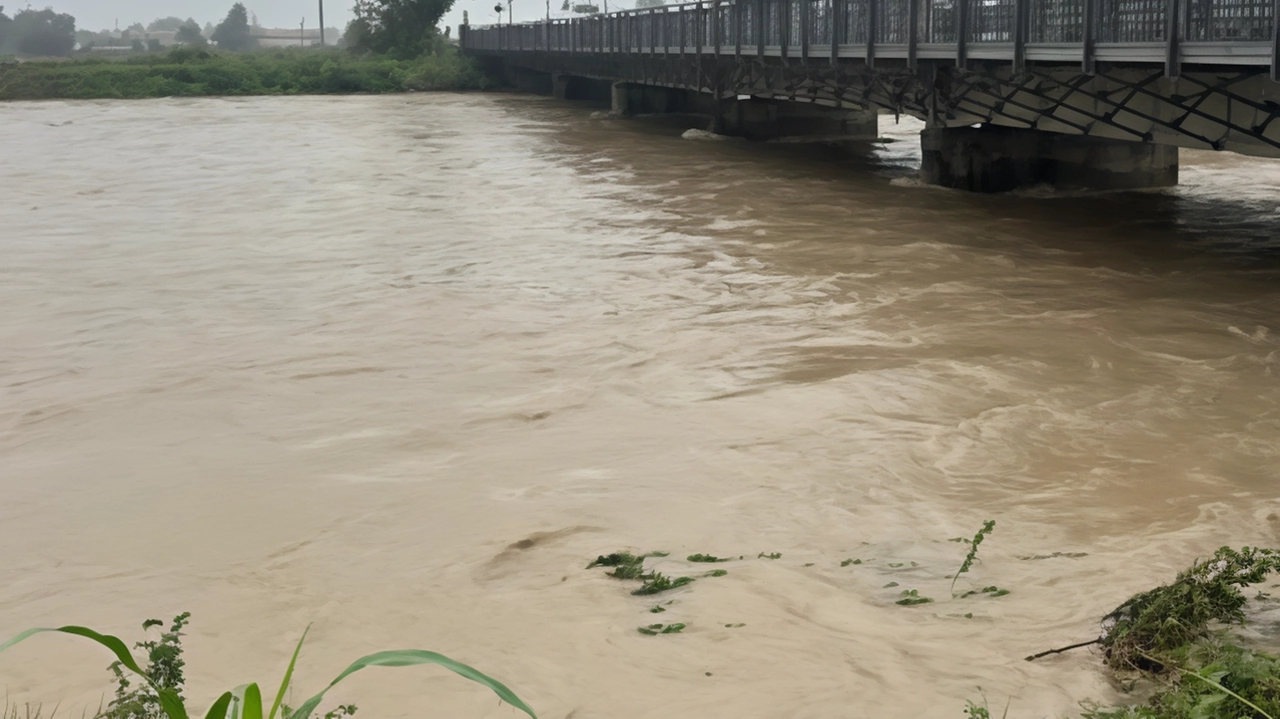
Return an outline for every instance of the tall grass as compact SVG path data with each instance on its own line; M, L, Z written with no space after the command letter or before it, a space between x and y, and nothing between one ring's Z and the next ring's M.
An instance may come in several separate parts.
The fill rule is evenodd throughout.
M102 634L86 627L34 628L21 633L0 646L1 652L37 634L55 632L86 638L109 650L117 660L111 667L119 682L116 698L99 716L108 719L188 719L186 701L181 692L184 683L181 638L188 614L175 618L172 628L163 634L160 641L142 642L135 646L149 650L147 669L139 665L124 642L115 636ZM281 719L310 719L330 689L352 674L370 667L399 667L421 665L437 665L490 689L502 700L535 719L535 712L505 685L469 666L435 652L414 649L377 652L358 659L319 692L294 709L285 708L283 701L288 691L306 636L304 630L267 712L259 683L245 684L217 696L205 715L206 719ZM1 719L42 719L39 708L26 707L26 715L20 715L15 705L11 716L8 702ZM354 707L343 707L332 716L346 716L354 712ZM142 683L136 687L130 684L124 670ZM162 625L156 620L147 620L143 629Z
M375 55L358 55L335 49L282 49L243 53L221 52L198 48L179 48L169 52L113 58L89 57L63 61L0 63L0 100L83 99L120 99L201 96L381 93L413 91L487 89L495 84L473 60L461 56L450 46L440 53L405 60Z

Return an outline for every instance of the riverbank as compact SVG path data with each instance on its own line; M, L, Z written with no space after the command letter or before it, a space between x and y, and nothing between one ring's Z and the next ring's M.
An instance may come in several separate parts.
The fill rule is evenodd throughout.
M484 90L496 84L472 61L459 55L453 47L440 54L405 60L376 55L355 55L341 50L292 48L245 53L220 52L199 48L179 48L166 53L141 54L120 59L89 57L58 61L36 61L0 64L0 100L97 99L128 99L191 96L386 93L431 90Z

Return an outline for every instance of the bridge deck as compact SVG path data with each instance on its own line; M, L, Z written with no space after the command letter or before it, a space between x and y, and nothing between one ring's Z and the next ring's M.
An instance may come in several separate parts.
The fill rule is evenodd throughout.
M580 54L726 55L812 59L884 59L953 61L962 65L969 60L1060 63L1079 62L1087 69L1098 61L1165 65L1170 76L1176 76L1181 63L1271 67L1275 73L1280 30L1276 8L1280 0L729 0L692 3L527 24L468 28L461 44L470 52L546 52Z

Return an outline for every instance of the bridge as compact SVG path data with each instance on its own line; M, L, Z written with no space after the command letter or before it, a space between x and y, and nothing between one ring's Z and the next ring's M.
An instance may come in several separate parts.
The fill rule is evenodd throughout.
M462 52L492 64L518 87L555 93L559 97L608 99L618 114L689 112L711 115L716 131L762 139L788 135L875 137L877 110L922 118L922 177L928 182L977 191L999 191L1041 182L1073 187L1132 188L1177 184L1178 147L1213 149L1280 158L1280 0L707 0L685 4L523 24L459 28Z

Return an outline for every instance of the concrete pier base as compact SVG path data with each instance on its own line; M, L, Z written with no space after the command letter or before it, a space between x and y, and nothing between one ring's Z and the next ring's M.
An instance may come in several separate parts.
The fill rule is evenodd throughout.
M834 108L807 103L752 98L748 99L718 99L711 95L683 89L619 82L612 85L611 105L613 113L620 116L651 114L684 113L708 115L712 117L710 131L755 140L773 140L786 138L805 139L874 140L878 133L878 115L872 110Z
M921 177L925 183L978 192L1000 192L1041 184L1070 189L1132 189L1173 186L1178 182L1178 147L987 125L975 128L929 128L921 133L922 158Z
M808 103L754 99L728 100L717 120L720 132L755 140L795 139L800 140L874 140L878 135L878 116L873 110L833 108Z
M553 76L549 73L539 72L509 63L504 63L503 70L503 76L506 84L520 91L541 94L551 94L553 90Z
M697 108L690 91L667 87L618 82L612 85L611 109L614 114L624 117L637 115L696 112Z
M561 73L553 73L552 78L552 94L558 100L589 101L604 104L610 103L612 99L612 81L568 75Z

